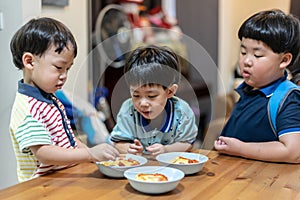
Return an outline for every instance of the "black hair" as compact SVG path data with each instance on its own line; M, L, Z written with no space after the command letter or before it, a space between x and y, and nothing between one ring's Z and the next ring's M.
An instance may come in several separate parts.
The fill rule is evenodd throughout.
M278 53L288 53L288 52L292 54L292 60L289 66L290 66L297 60L299 56L300 40L300 30L299 19L290 14L288 15L282 11L278 9L271 9L273 10L262 11L257 13L253 15L244 22L241 26L238 32L238 36L241 41L243 37L258 40L263 42L271 48L273 52Z
M139 85L141 86L155 84L161 85L165 88L174 84L178 84L180 77L180 71L179 60L176 54L169 48L164 46L149 45L144 47L139 47L134 50L130 54L127 59L124 67L125 79L129 86L134 85Z
M74 55L75 58L77 54L77 45L73 35L69 29L65 25L60 22L56 20L51 18L43 17L44 18L32 19L20 28L14 35L10 43L10 47L14 63L17 68L21 69L24 67L22 61L22 57L25 52L29 52L35 55L42 56L46 51L52 44L56 46L55 52L60 54L63 49L66 48L69 42L73 47Z

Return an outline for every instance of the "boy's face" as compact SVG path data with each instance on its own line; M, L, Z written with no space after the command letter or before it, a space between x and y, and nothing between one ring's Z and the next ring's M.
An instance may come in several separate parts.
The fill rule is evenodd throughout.
M133 103L135 108L144 118L149 119L154 119L160 115L164 110L168 97L169 98L174 95L173 94L172 92L169 88L165 89L160 85L146 85L142 86L130 86L130 91Z
M27 68L25 64L26 72L24 78L24 82L39 88L48 93L53 93L62 88L67 79L67 74L73 63L74 59L73 49L70 45L62 50L60 54L55 51L56 47L52 45L41 57L34 55L32 57L32 62Z
M242 38L241 45L239 61L239 66L241 74L247 84L255 88L260 88L267 85L272 82L283 76L284 70L287 66L286 59L286 54L282 53L274 53L271 48L267 46L264 42L252 39L246 38Z

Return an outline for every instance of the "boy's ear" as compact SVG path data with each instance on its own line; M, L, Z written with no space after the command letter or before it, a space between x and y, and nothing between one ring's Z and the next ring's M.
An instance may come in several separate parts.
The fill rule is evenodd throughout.
M177 92L178 86L177 84L173 84L172 86L168 87L169 91L168 92L168 98L169 98L173 97L176 93Z
M292 57L293 57L291 53L284 53L283 58L282 56L282 60L280 64L280 68L284 69L291 63Z
M32 53L26 52L25 52L22 57L22 61L25 68L30 69L34 68L33 67L33 63L34 57Z

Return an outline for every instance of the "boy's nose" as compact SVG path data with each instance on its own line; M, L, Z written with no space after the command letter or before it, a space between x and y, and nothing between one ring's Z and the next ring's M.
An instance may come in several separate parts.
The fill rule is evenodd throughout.
M145 99L141 99L140 104L140 106L149 106L150 105L148 101Z
M59 75L59 79L66 79L67 77L67 72L65 72Z
M246 58L245 56L244 63L245 65L250 66L254 63L253 62L252 60L248 55Z

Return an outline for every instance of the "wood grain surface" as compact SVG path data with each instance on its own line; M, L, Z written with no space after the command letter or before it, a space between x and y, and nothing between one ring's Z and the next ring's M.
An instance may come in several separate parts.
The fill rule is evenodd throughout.
M281 200L286 199L300 199L300 165L294 164L273 163L257 161L223 155L219 155L216 151L194 150L194 152L198 152L208 156L209 160L200 172L196 174L185 176L174 190L165 194L153 195L149 195L141 193L133 189L125 178L110 178L101 174L94 163L85 163L47 175L0 190L0 199L11 200L11 199L18 200L59 199L63 200L68 199L82 199L86 200L99 199L117 200L122 199L137 199L141 200L146 199L182 199L186 200L191 199L202 199L206 200L211 199L219 200L246 199L254 200L263 199ZM157 161L149 159L148 165L158 165Z

